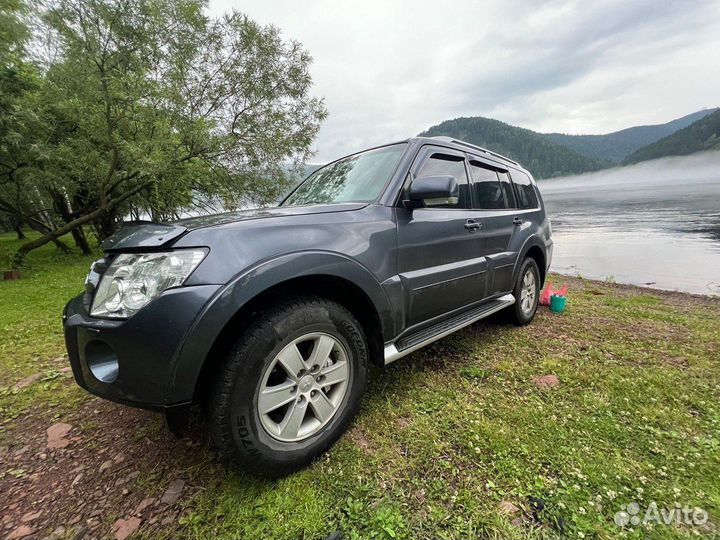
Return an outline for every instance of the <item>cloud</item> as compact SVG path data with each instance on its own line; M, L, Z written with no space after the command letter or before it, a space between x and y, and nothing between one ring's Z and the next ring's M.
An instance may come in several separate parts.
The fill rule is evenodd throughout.
M330 113L316 142L317 161L326 161L365 147L415 135L436 122L462 115L487 116L539 130L597 134L639 124L664 122L702 108L719 105L720 83L717 55L720 50L720 3L642 0L616 2L496 0L482 2L416 1L401 2L316 0L305 2L248 0L241 5L242 10L260 23L278 25L285 36L302 42L314 58L315 95L324 96ZM217 15L237 5L230 0L212 0L209 12Z

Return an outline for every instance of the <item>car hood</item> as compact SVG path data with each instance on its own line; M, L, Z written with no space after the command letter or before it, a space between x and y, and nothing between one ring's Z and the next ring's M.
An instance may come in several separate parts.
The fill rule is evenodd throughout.
M357 210L364 208L368 203L341 203L337 204L287 207L264 208L223 213L189 218L167 223L160 223L144 221L130 222L125 222L120 230L103 241L100 247L105 251L115 251L129 249L150 249L168 245L189 231L201 228L223 225L242 221L278 217L283 217Z
M186 227L190 230L248 220L276 217L282 217L298 215L319 214L324 213L357 210L367 206L367 203L341 203L339 204L313 205L311 206L295 206L254 209L188 218L173 222L174 224Z

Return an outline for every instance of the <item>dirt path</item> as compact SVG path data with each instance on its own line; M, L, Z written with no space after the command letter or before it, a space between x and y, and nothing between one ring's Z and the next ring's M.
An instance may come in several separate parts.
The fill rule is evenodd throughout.
M5 474L0 483L3 505L0 511L0 537L11 540L28 536L62 538L71 533L73 538L90 537L128 538L142 525L145 534L159 533L177 523L181 502L198 490L183 471L209 457L204 448L202 432L181 441L168 434L161 416L144 411L128 408L92 397L76 411L57 422L53 418L33 415L19 419L13 431L14 442L0 454L0 465ZM62 384L74 384L70 379Z

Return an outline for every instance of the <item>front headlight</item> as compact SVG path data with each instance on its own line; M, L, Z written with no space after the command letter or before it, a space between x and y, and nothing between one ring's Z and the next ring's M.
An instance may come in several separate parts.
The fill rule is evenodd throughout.
M129 318L168 288L180 286L199 264L207 253L207 249L188 249L168 252L153 253L123 254L117 255L102 276L92 304L91 316L118 318Z

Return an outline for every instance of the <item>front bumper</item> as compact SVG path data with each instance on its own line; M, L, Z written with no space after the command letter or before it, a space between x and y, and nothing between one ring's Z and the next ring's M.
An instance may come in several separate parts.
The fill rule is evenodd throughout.
M220 285L202 285L168 290L128 320L109 320L90 317L80 295L66 305L63 315L65 340L74 377L79 385L95 395L124 404L169 413L168 418L175 412L188 409L193 397L185 384L180 391L177 384L176 358L183 342L203 308L219 289ZM199 364L205 358L197 358Z

